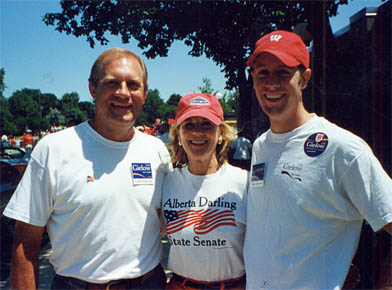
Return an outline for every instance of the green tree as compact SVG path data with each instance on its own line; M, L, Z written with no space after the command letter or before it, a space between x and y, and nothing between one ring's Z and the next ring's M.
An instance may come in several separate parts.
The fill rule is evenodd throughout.
M56 96L57 95L55 95L51 93L42 93L37 96L38 95L34 95L33 98L39 105L41 110L41 114L42 116L46 116L50 111L50 109L54 108L58 108L60 103Z
M228 104L226 100L227 96L226 96L227 94L225 93L221 95L219 101L221 104L222 108L224 112L224 113L233 112L233 111L232 107Z
M202 79L203 85L198 87L199 92L215 95L218 93L218 90L214 90L212 86L212 82L211 80L207 78L204 78Z
M59 105L59 101L55 95L50 93L41 93L40 90L33 90L32 95L33 100L37 103L39 112L39 119L40 117L39 128L41 130L45 130L49 129L51 125L49 121L46 117L46 116L50 111L51 108L57 108Z
M239 93L236 89L235 91L229 92L226 97L226 94L225 96L225 100L227 100L226 102L229 107L231 112L237 112L238 102Z
M172 94L166 102L162 108L162 117L165 122L169 121L167 120L170 119L174 119L179 101L181 99L181 95L177 94Z
M34 100L35 96L40 94L40 91L35 89L29 89L25 88L17 91L12 94L12 95L8 100L10 107L10 113L14 116L18 134L22 134L26 128L28 128L34 131L39 130L42 122L40 111L39 104Z
M166 102L166 104L170 106L175 106L173 107L177 108L179 102L182 96L179 94L172 94Z
M158 56L167 56L170 47L175 40L183 41L190 49L189 54L193 56L205 55L221 66L227 80L226 89L237 89L239 93L239 120L247 120L251 114L251 95L252 85L248 70L245 63L256 41L261 35L276 29L292 30L297 23L309 23L314 37L314 45L318 48L322 42L322 32L326 25L321 20L323 15L330 16L336 15L338 4L347 4L347 0L311 1L292 0L270 1L246 1L242 0L224 1L204 1L200 0L180 1L148 1L92 0L86 1L61 1L62 11L57 13L47 13L42 20L48 25L54 25L56 30L79 37L84 35L92 48L97 40L101 44L108 44L107 34L120 35L124 43L128 43L132 37L138 41L138 46L143 50L147 58L154 58ZM325 44L331 45L332 41Z
M156 118L162 118L162 108L165 102L161 99L159 91L156 89L150 89L149 88L147 97L142 109L138 117L136 124L139 125L148 125L153 124Z
M213 88L211 79L206 78L202 78L203 85L198 87L198 90L203 93L206 93L214 95L218 98L222 106L222 108L225 113L229 112L233 112L236 111L236 104L233 103L237 101L238 91L235 95L235 93L230 93L224 92L223 94Z
M46 118L51 125L59 126L60 125L66 125L66 120L65 118L57 108L50 108L50 110L48 114L47 113Z
M5 75L5 71L4 68L1 68L0 71L0 97L3 96L3 93L6 87L4 80Z
M18 90L12 94L12 95L9 99L10 107L11 111L14 116L18 116L21 115L26 116L31 112L35 113L39 112L39 108L34 96L40 94L40 91L35 89L29 89L25 88L21 90Z
M68 126L73 126L78 124L87 120L87 117L86 112L82 111L79 107L72 107L71 109L67 111L65 116L66 120L65 125Z
M83 101L78 103L79 108L83 113L84 111L88 119L92 119L94 117L95 113L95 105L91 102L87 101Z
M78 93L74 92L70 92L72 93L65 93L62 98L61 100L61 104L60 106L62 111L65 112L70 110L73 108L78 106L79 101L79 97Z
M0 135L6 134L7 135L11 134L15 134L18 132L16 126L14 122L14 116L11 114L8 101L4 96L0 95Z
M4 82L5 71L3 67L1 70L0 68L0 135L7 134L15 134L17 131L16 126L13 121L14 119L13 115L11 114L9 105L8 101L3 95L3 91L5 90L6 86Z
M87 120L87 114L86 112L81 110L79 106L79 97L78 93L74 92L70 92L72 93L68 93L64 94L62 98L60 103L61 111L62 114L65 118L65 125L68 126L72 126Z

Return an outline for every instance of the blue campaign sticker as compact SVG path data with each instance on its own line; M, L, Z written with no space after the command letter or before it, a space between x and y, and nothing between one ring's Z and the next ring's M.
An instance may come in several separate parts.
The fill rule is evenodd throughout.
M318 156L323 153L326 149L328 144L328 136L324 133L319 132L313 134L307 138L304 144L304 150L306 154L310 157L314 157Z
M251 185L254 186L262 186L264 185L265 167L265 163L261 163L259 164L255 164L252 166L251 179Z
M132 177L134 181L139 180L139 181L146 180L151 180L152 178L152 174L151 163L132 163L131 172L132 170Z

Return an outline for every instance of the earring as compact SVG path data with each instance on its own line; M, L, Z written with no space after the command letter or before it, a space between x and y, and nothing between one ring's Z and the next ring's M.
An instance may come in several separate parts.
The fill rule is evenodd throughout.
M221 135L218 139L218 145L221 145L223 141L223 139Z
M181 148L182 146L182 144L180 140L178 140L178 144Z

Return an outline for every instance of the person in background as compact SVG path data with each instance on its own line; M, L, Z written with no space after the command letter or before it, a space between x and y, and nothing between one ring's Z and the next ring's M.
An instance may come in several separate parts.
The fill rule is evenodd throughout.
M160 209L163 178L171 168L170 156L164 144L156 138L142 133L133 127L146 99L148 90L147 71L143 60L129 50L114 48L101 53L92 67L89 82L89 90L95 102L96 114L93 119L47 136L40 141L34 149L22 180L3 214L16 220L13 255L11 269L11 289L38 289L39 257L42 235L46 225L52 248L51 262L56 273L51 289L163 289L167 280L160 264L162 253L160 238L160 220L158 213Z
M32 131L29 129L27 129L23 136L22 135L21 139L23 142L23 146L26 151L32 151L34 140L34 138L31 133Z
M160 118L156 118L154 124L152 124L152 135L153 135L157 137L159 137L160 133L159 134L159 129L161 124L161 120Z
M233 166L236 166L249 171L250 170L250 166L252 151L252 144L249 139L247 139L244 135L243 130L239 130L237 139L236 139L232 142L230 146L229 161Z
M270 129L257 138L253 145L250 182L248 195L247 224L244 251L248 289L341 289L359 241L363 220L367 221L375 231L385 230L392 235L392 180L384 170L370 148L362 139L319 116L306 110L302 98L302 91L310 81L309 53L301 38L294 33L280 30L269 33L258 40L255 49L247 61L247 65L251 68L254 88L259 104L270 120Z
M8 139L7 135L2 135L1 138L0 145L1 143L1 148L6 148L10 147L10 143Z
M18 144L13 135L11 134L9 137L10 146L13 147L18 147Z
M149 135L154 135L154 133L152 129L148 126L144 125L144 131L143 132Z
M227 161L227 153L230 142L236 137L231 127L223 123L224 117L222 108L217 98L213 95L201 93L192 93L184 96L180 99L176 114L176 123L172 125L171 131L172 143L172 161L176 168L165 177L162 198L162 205L166 222L166 232L170 246L168 261L168 268L174 272L166 289L245 289L245 271L243 259L243 247L246 219L246 200L248 172L239 168L229 165Z
M171 142L170 131L170 127L168 123L162 123L159 128L159 137L166 146L168 148L169 152L171 151L170 146Z

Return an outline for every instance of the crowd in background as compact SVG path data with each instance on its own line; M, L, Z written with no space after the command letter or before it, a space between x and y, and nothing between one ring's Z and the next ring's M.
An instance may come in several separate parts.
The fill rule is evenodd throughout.
M26 129L25 133L21 136L15 136L11 134L7 136L4 133L1 137L1 141L0 144L1 148L6 148L13 147L23 149L26 151L32 151L32 150L40 139L49 134L57 132L67 128L65 127L52 126L50 130L33 132L29 129Z

